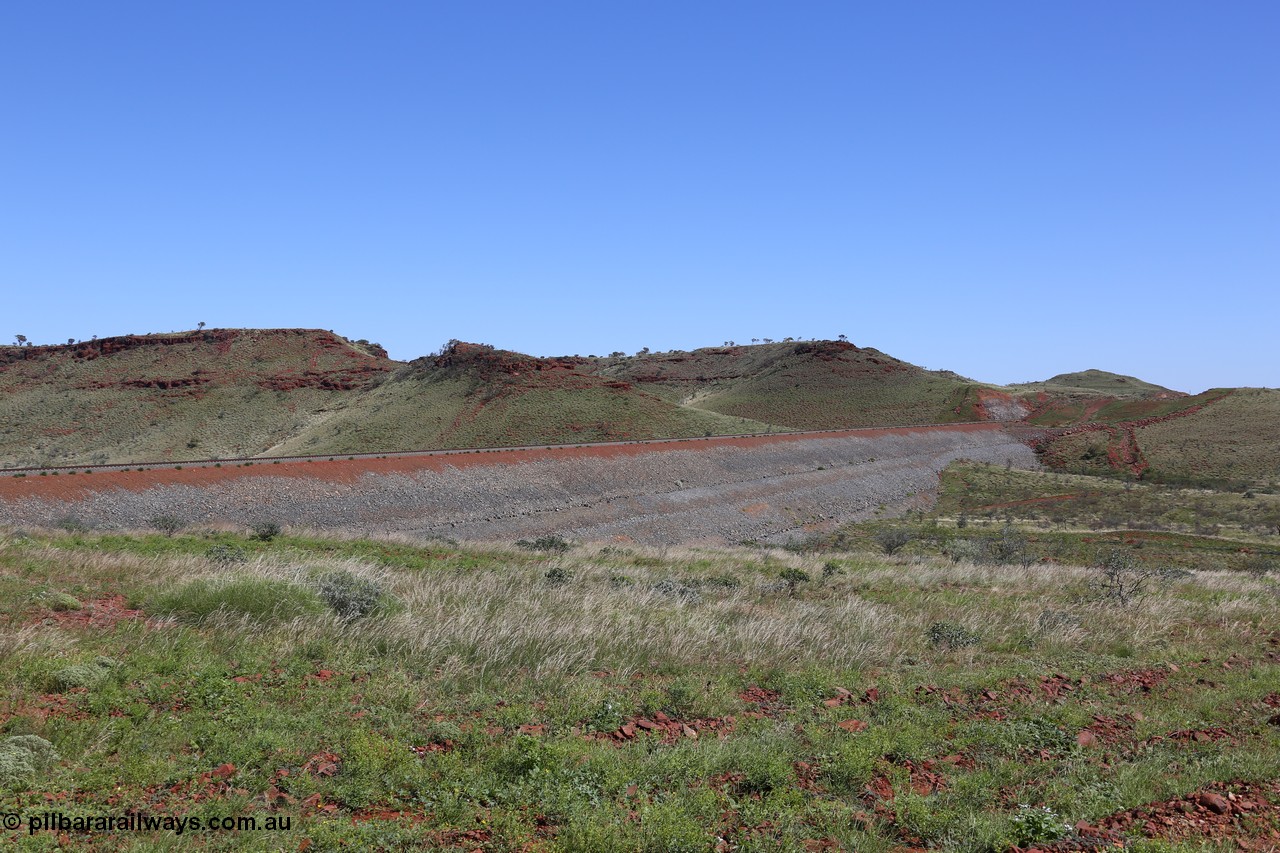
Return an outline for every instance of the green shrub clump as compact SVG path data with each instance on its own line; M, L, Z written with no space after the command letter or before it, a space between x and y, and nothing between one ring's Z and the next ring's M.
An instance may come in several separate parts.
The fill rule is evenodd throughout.
M525 550L561 553L567 552L573 545L559 535L549 534L532 540L522 539L515 542L516 546Z
M209 547L205 553L206 558L215 563L222 565L245 564L248 559L245 551L238 546L226 544L216 544Z
M874 539L886 555L892 555L914 540L915 536L910 531L902 530L886 530L876 534Z
M811 579L807 572L801 569L788 567L781 570L779 574L780 581L784 584L790 596L795 597L800 584L810 582Z
M112 671L120 665L118 661L104 656L100 656L90 663L74 665L57 670L53 675L53 687L60 692L76 688L93 688L107 679Z
M323 573L315 579L314 586L319 595L338 616L345 620L357 619L370 615L379 609L383 602L385 592L382 584L373 579L359 575L346 569L338 569Z
M700 591L694 586L675 579L665 579L653 584L650 588L651 592L660 596L677 599L687 603L700 603L702 599Z
M282 528L277 522L269 520L261 520L251 525L252 537L260 541L269 542L281 534Z
M38 597L39 601L51 610L58 612L72 611L83 609L80 601L68 593L60 591L46 591Z
M178 517L170 515L162 515L151 519L147 522L154 528L167 536L171 537L183 529L187 524Z
M573 580L573 573L562 567L553 567L544 574L544 578L550 585L557 586L568 584Z
M927 631L927 638L934 647L945 649L955 649L977 645L980 641L979 635L956 623L939 621L932 624Z
M44 771L61 758L50 741L36 735L17 735L0 740L0 786L9 787L22 787L29 786L37 774Z
M1019 810L1010 820L1011 837L1009 841L1011 845L1025 847L1043 842L1052 842L1062 839L1071 832L1072 827L1064 822L1058 814L1046 807L1034 808L1024 804L1019 806Z

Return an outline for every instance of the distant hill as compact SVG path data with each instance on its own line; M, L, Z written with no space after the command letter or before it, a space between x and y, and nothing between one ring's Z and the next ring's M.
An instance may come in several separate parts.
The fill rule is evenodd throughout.
M1124 420L1087 422L1069 425L1053 434L1041 444L1042 460L1052 468L1077 473L1101 474L1124 473L1152 481L1238 488L1249 485L1280 487L1280 391L1272 389L1212 389L1194 397L1182 398L1177 409Z
M610 358L538 358L485 345L452 342L443 352L406 363L389 360L381 348L320 330L254 330L216 329L161 335L126 336L58 346L0 347L0 463L8 466L111 463L222 457L562 443L980 420L1003 417L982 404L1004 394L948 373L932 373L878 351L842 342L796 342Z
M1206 395L1221 394L1220 399L1191 417L1174 419L1139 427L1137 431L1137 440L1146 452L1154 479L1176 480L1180 478L1199 479L1223 478L1244 482L1263 482L1280 487L1280 389L1241 388L1237 389L1215 389Z
M674 402L697 409L800 429L821 429L856 426L943 423L985 419L976 407L975 384L954 375L931 372L870 348L861 348L841 340L743 345L595 360L589 367L603 376L624 380Z
M455 342L440 355L421 358L400 367L383 382L295 436L271 449L273 453L323 454L386 449L502 446L766 432L771 426L755 421L685 408L623 380L613 379L587 371L585 358L542 359L486 346Z
M59 346L0 347L0 463L9 465L80 464L254 455L304 429L327 410L379 383L397 366L380 348L355 343L323 330L256 330L216 329L165 335L122 336Z
M1182 393L1132 377L1095 369L1089 369L1084 371L1060 374L1042 382L1030 383L1019 387L1035 390L1085 390L1118 397L1156 397L1164 395L1173 397L1186 395Z
M1280 480L1280 392L1221 389L1194 396L1097 369L1059 375L1045 381L1005 387L977 382L948 371L929 371L877 350L842 341L795 341L624 356L538 358L485 345L451 342L438 353L408 362L391 361L380 347L321 330L212 329L163 335L126 336L58 346L0 346L0 465L8 467L107 463L562 443L997 420L1028 425L1045 464L1063 470L1178 479Z

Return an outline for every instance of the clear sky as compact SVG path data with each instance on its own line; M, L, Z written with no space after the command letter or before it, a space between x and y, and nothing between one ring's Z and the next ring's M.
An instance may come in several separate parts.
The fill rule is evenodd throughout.
M454 337L542 355L690 348L761 337L848 337L921 365L1004 383L1096 366L1193 392L1214 385L1280 385L1280 4L1274 0L1077 2L457 2L15 2L0 4L0 337L21 333L37 343L208 326L319 327L383 343L395 358L418 357Z

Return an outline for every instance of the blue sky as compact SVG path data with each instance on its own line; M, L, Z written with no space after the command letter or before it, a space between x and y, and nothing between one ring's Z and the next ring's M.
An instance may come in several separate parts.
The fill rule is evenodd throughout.
M320 327L383 343L395 358L415 358L453 336L541 355L687 348L760 338L838 336L920 364L1004 383L1097 366L1194 392L1213 385L1280 385L1275 343L1280 299L1280 3L1262 2L560 3L119 2L5 3L0 10L0 266L5 340L19 332L38 342L209 326Z

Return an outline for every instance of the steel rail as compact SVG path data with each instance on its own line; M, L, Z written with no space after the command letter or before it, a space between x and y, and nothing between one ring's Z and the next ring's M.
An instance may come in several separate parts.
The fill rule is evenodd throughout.
M820 436L883 430L926 429L1014 425L1022 423L1015 420L991 420L968 422L870 426L822 430L732 434L674 438L641 439L601 442L550 443L528 445L469 448L446 448L392 451L279 456L233 457L187 460L153 461L83 465L35 466L0 468L0 475L25 475L33 473L120 471L127 470L171 470L190 467L207 467L240 466L286 462L331 462L391 458L412 458L496 452L525 452L563 449L598 448L702 442L742 438L776 438Z

